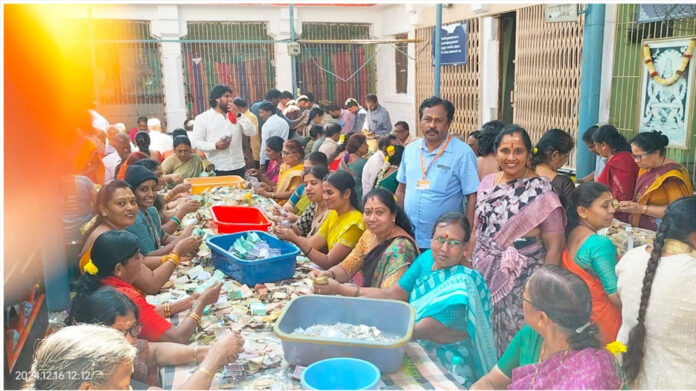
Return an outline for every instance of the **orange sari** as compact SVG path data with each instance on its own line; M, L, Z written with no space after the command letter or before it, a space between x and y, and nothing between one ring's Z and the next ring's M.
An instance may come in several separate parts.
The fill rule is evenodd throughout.
M611 303L600 279L579 266L570 256L568 250L564 249L562 256L562 266L580 277L589 287L592 299L592 311L591 320L599 325L600 333L599 338L603 345L615 341L622 322L621 310Z

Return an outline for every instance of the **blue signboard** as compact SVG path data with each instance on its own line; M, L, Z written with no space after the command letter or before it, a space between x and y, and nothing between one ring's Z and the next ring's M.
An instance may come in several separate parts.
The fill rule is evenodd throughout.
M465 65L467 62L467 46L468 22L461 22L442 26L441 33L441 65ZM435 32L435 29L433 29L432 48L431 52L434 65Z

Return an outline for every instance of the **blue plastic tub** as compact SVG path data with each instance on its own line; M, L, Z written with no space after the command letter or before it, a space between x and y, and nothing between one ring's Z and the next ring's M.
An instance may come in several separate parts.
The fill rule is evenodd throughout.
M319 361L311 365L304 370L301 376L302 389L321 390L374 390L379 382L381 374L378 368L373 364L367 361L353 358L340 357Z
M406 346L412 337L416 310L409 304L401 301L320 295L307 295L295 298L290 302L274 325L274 332L281 341L286 361L291 364L305 366L324 359L339 357L350 357L365 360L377 366L383 374L396 372L401 368ZM376 327L384 333L396 337L394 342L361 341L319 337L292 334L297 327L305 328L317 324L333 324L337 323L362 324Z
M246 231L237 233L215 236L205 241L211 251L212 260L216 268L232 278L244 284L251 286L258 284L277 281L291 278L294 274L295 270L296 257L300 254L300 249L292 243L283 241L263 231ZM246 236L250 232L254 232L272 248L280 248L281 256L268 258L261 260L246 260L238 258L228 251L236 239L242 236Z

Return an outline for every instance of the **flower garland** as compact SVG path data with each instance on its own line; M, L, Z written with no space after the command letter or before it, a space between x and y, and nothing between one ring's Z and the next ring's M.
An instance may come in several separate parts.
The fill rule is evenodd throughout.
M681 64L672 76L668 79L664 79L660 77L654 67L653 61L650 53L650 49L647 43L643 46L644 63L645 61L650 77L657 83L664 86L669 86L677 82L685 70L692 56L696 42L696 37L691 38L683 57Z

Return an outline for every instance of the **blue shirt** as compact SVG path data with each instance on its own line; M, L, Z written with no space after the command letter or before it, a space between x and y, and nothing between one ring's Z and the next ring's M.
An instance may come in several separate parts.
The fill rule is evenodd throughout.
M392 131L392 126L388 112L385 108L378 104L373 111L368 110L365 121L366 121L366 126L370 132L374 133L377 136L383 136L388 134Z
M136 220L134 224L126 228L126 231L130 232L136 235L138 238L141 254L146 255L155 250L156 246L151 229L142 210L138 209ZM159 214L157 209L153 206L147 208L148 215L154 227L154 229L160 240L165 234L161 227L161 223Z
M404 211L409 218L414 228L416 243L419 248L430 248L430 241L433 226L437 218L445 212L461 211L463 196L477 192L479 184L476 156L467 144L453 136L447 147L439 158L428 169L426 178L429 182L429 190L417 190L416 183L423 178L421 163L421 152L426 166L432 162L446 140L437 148L431 152L427 149L424 138L413 142L406 146L397 175L397 180L405 185Z

